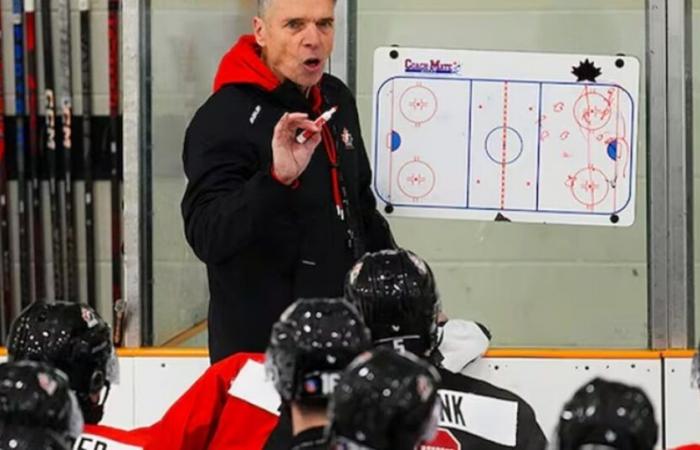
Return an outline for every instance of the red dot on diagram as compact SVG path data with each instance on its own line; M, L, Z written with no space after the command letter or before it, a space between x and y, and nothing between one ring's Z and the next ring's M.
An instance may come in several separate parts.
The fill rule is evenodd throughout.
M559 102L555 104L553 109L554 109L555 112L562 112L564 109L564 104L563 102Z

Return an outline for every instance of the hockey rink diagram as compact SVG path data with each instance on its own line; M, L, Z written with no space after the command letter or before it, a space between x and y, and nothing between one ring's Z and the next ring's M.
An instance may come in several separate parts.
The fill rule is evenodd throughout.
M504 218L535 222L584 223L629 225L634 220L636 116L635 97L621 85L613 82L585 82L455 76L451 74L408 74L388 77L381 81L374 94L373 162L375 191L380 202L402 215L468 218L493 218L500 213Z

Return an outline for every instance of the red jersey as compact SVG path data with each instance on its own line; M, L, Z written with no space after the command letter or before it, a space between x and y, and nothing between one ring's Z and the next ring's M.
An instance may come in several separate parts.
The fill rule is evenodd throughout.
M280 399L272 383L266 380L263 362L265 355L257 353L237 353L213 365L170 407L161 420L149 428L150 438L144 448L148 450L166 449L171 450L237 449L246 450L261 450L278 420Z

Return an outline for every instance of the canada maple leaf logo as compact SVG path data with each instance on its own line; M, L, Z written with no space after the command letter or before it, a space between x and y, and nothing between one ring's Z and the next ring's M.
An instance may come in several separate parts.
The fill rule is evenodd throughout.
M578 66L572 66L572 71L571 73L577 77L577 81L587 81L596 82L596 78L601 75L602 72L600 68L595 66L593 62L588 59L583 60Z

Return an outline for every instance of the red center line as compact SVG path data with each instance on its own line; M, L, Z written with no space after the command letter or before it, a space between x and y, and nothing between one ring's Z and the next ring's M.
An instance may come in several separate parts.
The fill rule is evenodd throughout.
M505 209L506 179L507 148L507 136L508 114L508 82L505 80L503 90L503 123L502 142L501 165L501 175L500 198L500 209Z
M615 104L616 112L616 129L615 136L616 148L614 164L614 175L613 204L613 212L617 211L617 198L618 176L618 167L619 159L621 155L621 149L622 149L619 130L620 114L619 92L619 88L615 88L616 90L616 106Z

